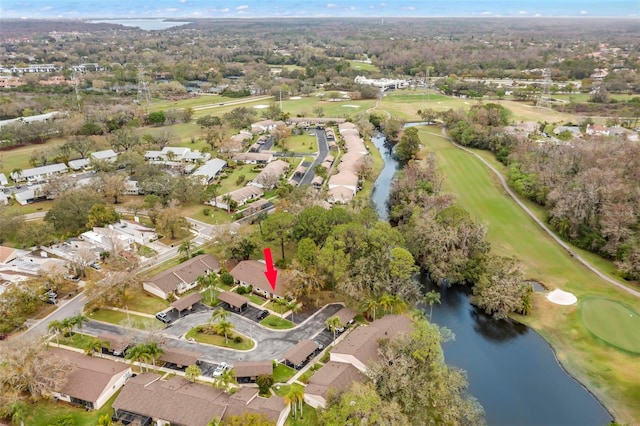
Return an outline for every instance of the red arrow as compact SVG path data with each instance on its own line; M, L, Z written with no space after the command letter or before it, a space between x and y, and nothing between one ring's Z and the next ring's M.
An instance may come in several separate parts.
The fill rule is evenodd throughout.
M277 278L278 270L274 268L272 257L271 250L270 248L264 248L264 257L266 264L266 270L264 273L271 286L272 290L275 290Z

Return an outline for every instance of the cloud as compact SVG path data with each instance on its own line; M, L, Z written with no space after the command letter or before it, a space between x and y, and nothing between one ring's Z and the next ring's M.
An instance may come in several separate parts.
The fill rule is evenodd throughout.
M228 8L224 8L219 11L225 13L226 13L230 11L230 9Z
M525 15L529 12L525 11L519 11L518 14L521 15Z
M356 10L356 7L352 6L351 6L347 8L349 9L347 10L353 10L351 11Z
M177 12L180 9L176 8L167 8L163 10L164 12L171 13Z
M492 12L486 11L484 13L483 11L480 15L486 16L491 15L492 15Z
M240 11L249 9L249 6L247 5L241 5L235 8L237 9L235 10Z
M187 0L179 0L179 3L186 3Z
M589 12L585 10L581 10L580 13L580 15L587 15L588 13Z
M403 6L399 8L402 10L408 10L412 11L416 9L414 6Z
M326 8L337 8L338 6L337 4L329 3L326 6Z

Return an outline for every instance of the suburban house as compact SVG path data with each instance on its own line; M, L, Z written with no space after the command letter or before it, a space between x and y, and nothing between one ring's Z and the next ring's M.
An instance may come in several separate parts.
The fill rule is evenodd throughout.
M79 170L88 168L90 165L90 160L85 158L83 159L77 159L68 161L68 165L72 170L77 171Z
M126 220L121 219L118 223L112 225L112 229L121 234L130 237L136 243L142 245L147 244L158 239L158 236L154 229L141 224L139 222Z
M46 199L46 195L43 191L42 185L34 185L21 192L14 193L14 199L21 205L26 205L33 202Z
M144 245L156 240L158 237L154 229L143 225L135 221L121 220L118 223L112 224L107 227L95 227L90 231L83 232L80 237L84 240L107 250L114 250L118 251L125 250L129 250L133 244Z
M272 120L265 120L257 122L251 124L251 133L255 134L259 134L269 132L275 129L279 124L284 126L284 122L276 122Z
M132 375L131 367L127 364L96 357L88 356L81 353L55 348L49 348L49 352L54 356L71 364L72 368L65 384L60 389L53 392L54 397L60 400L84 406L88 409L100 409L125 383Z
M305 389L305 394L304 399L309 405L315 408L325 408L330 391L338 391L345 390L355 381L364 381L366 376L351 364L333 361L329 361L313 375Z
M218 300L225 303L229 305L229 309L230 308L239 313L243 312L248 307L249 299L237 293L233 292L226 291L222 292L218 295Z
M587 135L598 136L610 136L610 130L608 127L600 125L594 124L596 125L587 125L586 130Z
M283 160L276 160L266 165L254 179L248 185L256 186L260 188L272 189L278 185L280 178L286 174L290 166L289 163Z
M97 337L102 343L102 353L111 355L116 356L124 356L126 349L132 344L131 340L123 336L109 333L105 333L97 336Z
M4 173L0 173L0 187L4 187L8 185L8 180L5 174Z
M232 207L228 204L227 197L228 197L237 204L237 208L251 200L258 199L264 195L264 191L260 188L256 186L246 186L219 196L214 199L209 201L208 204L223 209L229 209Z
M339 125L339 130L344 142L346 152L341 158L338 167L338 173L329 177L328 184L328 195L327 200L331 203L337 203L344 204L349 202L354 198L358 188L359 179L358 174L361 164L368 151L355 124L346 122ZM329 168L332 165L328 164Z
M23 170L19 172L12 172L10 175L12 179L16 182L24 181L27 180L31 182L40 181L45 179L55 174L63 173L67 171L67 166L63 163L57 163Z
M309 339L304 339L299 342L288 350L283 356L284 363L296 369L302 368L307 361L315 355L319 348L315 342Z
M279 271L277 278L275 289L272 289L264 273L266 270L266 265L263 261L253 260L246 260L238 263L230 272L236 283L242 286L247 287L251 286L253 292L268 299L282 299L287 298L288 284L288 275L282 271Z
M224 160L215 158L207 161L194 172L192 176L199 177L202 184L209 184L222 170L228 163Z
M190 382L182 377L176 376L168 380L162 380L160 375L153 373L143 373L131 379L113 402L114 418L126 424L134 423L143 426L149 426L155 422L162 425L205 426L215 418L222 420L229 416L241 415L245 412L263 414L278 426L284 425L290 409L283 398L275 396L268 398L259 397L257 388L242 387L233 395L208 385Z
M345 339L335 345L330 353L330 361L323 366L310 378L309 383L305 390L305 401L310 405L316 408L326 406L327 396L332 389L338 391L346 389L355 380L364 380L367 366L378 359L378 343L380 339L388 339L402 333L411 333L413 321L407 316L401 315L387 315L374 321L367 326L360 326L347 335Z
M205 275L211 272L219 272L220 268L220 264L217 258L210 254L203 254L195 257L143 281L143 289L161 298L166 299L170 294L174 293L181 294L193 288L197 285L197 278L202 275Z
M185 156L191 152L190 148L182 147L165 147L160 151L146 151L144 155L144 159L151 161L174 161L178 162L185 161Z
M97 151L90 154L91 159L96 160L107 161L112 162L116 160L118 155L116 152L111 149L106 150L98 151Z
M248 164L266 164L273 161L273 154L267 153L244 152L242 153L237 153L232 156L232 159L237 162Z
M233 367L234 375L238 383L254 383L259 375L266 375L268 376L273 375L273 363L270 359L265 361L239 362L235 363Z
M18 249L2 245L0 245L0 264L5 264L17 258L18 257L19 253Z
M565 132L569 132L574 137L580 137L582 134L580 128L577 126L558 126L552 130L555 135L559 135Z

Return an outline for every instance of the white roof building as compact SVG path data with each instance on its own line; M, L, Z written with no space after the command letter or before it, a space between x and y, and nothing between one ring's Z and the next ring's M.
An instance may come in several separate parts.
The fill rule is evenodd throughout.
M115 161L115 159L117 159L118 154L111 149L107 149L109 150L105 150L94 152L91 155L92 158L98 160L102 160Z
M11 173L11 176L14 181L22 181L26 180L33 181L37 181L54 174L65 172L67 171L67 166L63 163L55 163L57 164L52 164L28 169L22 170L21 173Z
M8 184L8 180L5 174L4 173L0 173L0 186L7 186Z
M203 184L207 184L213 180L217 175L227 164L227 162L221 159L216 158L209 160L203 165L196 170L193 174L193 176L201 177L200 178Z

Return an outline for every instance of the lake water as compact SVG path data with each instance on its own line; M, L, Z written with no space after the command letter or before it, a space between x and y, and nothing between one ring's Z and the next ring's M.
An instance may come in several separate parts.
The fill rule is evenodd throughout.
M116 19L112 20L106 19L104 20L91 20L90 23L104 23L120 25L131 27L137 27L143 30L161 30L192 23L190 22L168 21L161 19Z
M464 287L440 288L442 304L433 306L433 322L449 329L455 334L456 339L443 345L446 363L464 369L468 376L470 393L479 400L485 410L488 425L495 426L605 426L613 419L596 398L562 369L549 345L535 332L524 325L510 321L497 321L487 316L469 303L469 295ZM385 166L376 183L372 198L380 217L385 220L388 215L388 193L394 175L399 166L391 154L391 150L384 137L380 135L372 140L383 156Z

